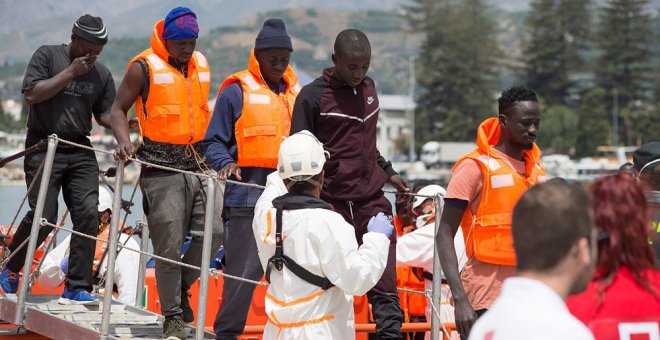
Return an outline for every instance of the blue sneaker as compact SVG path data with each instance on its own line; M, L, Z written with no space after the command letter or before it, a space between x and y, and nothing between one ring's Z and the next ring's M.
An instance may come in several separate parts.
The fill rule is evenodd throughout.
M0 286L5 293L6 294L15 294L17 290L19 283L19 274L10 271L5 267L0 273Z
M73 291L66 288L65 289L60 298L58 299L58 303L62 305L99 305L99 299L84 290L79 290Z

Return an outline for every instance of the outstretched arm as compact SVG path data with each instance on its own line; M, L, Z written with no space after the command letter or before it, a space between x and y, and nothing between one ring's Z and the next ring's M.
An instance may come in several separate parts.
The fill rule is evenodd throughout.
M116 98L109 115L108 120L118 144L118 146L115 151L115 157L123 159L130 156L134 156L135 152L135 146L131 144L129 133L129 125L127 117L128 112L140 94L141 94L146 83L145 77L141 67L136 61L130 67L120 85Z

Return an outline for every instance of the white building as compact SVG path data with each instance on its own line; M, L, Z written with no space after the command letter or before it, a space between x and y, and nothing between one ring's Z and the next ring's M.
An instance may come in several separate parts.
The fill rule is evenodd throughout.
M18 102L12 99L7 100L2 102L2 107L4 111L5 112L11 114L14 118L16 120L20 119L21 112L23 104L22 102Z
M403 134L408 142L410 138L410 125L412 112L415 108L416 104L409 95L379 95L380 110L378 122L377 141L377 146L382 156L389 160L399 160L408 154L408 149L402 150L401 146L395 144L401 140Z

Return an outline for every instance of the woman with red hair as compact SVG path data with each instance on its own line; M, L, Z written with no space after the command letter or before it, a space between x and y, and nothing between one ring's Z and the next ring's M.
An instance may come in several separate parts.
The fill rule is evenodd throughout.
M591 329L597 339L618 339L623 324L635 334L651 332L657 334L660 317L660 273L655 266L655 258L649 242L650 230L647 213L647 203L642 185L635 177L625 173L598 178L590 188L594 203L593 207L595 220L598 230L598 258L596 274L585 291L568 299L567 304L571 312ZM638 326L644 324L653 328L639 331Z

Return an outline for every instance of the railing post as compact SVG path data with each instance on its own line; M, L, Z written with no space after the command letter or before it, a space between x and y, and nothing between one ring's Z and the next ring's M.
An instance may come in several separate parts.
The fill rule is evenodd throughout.
M206 193L206 204L203 242L202 255L200 269L201 267L198 306L198 310L196 326L196 333L195 338L198 340L204 339L205 328L206 306L208 291L209 272L213 231L213 227L215 208L216 185L214 176L208 176L206 184L207 188Z
M135 306L142 308L146 308L147 306L142 304L144 297L146 270L147 257L144 253L140 253L139 261L139 265L137 287ZM140 250L146 253L147 251L149 239L149 230L148 225L141 221L136 222L136 227L139 225L141 228L141 241Z
M39 231L49 184L50 176L58 142L56 134L49 137L43 172L41 178L38 196L33 218L28 246L23 269L24 275L20 283L14 324L21 326L24 322L25 302L28 294L29 274L32 267L37 241ZM49 221L55 223L58 221ZM37 181L37 178L32 179Z
M117 247L119 235L119 223L121 208L122 190L124 178L124 168L125 164L122 159L117 162L117 173L115 179L115 190L113 200L113 209L109 233L108 258L106 273L102 320L101 327L101 339L104 340L108 338L112 300L112 296L114 280L114 271L117 254Z
M440 312L441 305L440 301L441 293L441 277L440 273L441 269L437 245L434 244L433 270L432 299L431 303L435 304L438 309L438 313L432 313L431 328L431 340L440 340L440 334L441 320L437 319ZM434 234L434 241L436 238L438 233L440 222L442 197L439 193L434 199L435 211L435 221L434 225L435 229Z

